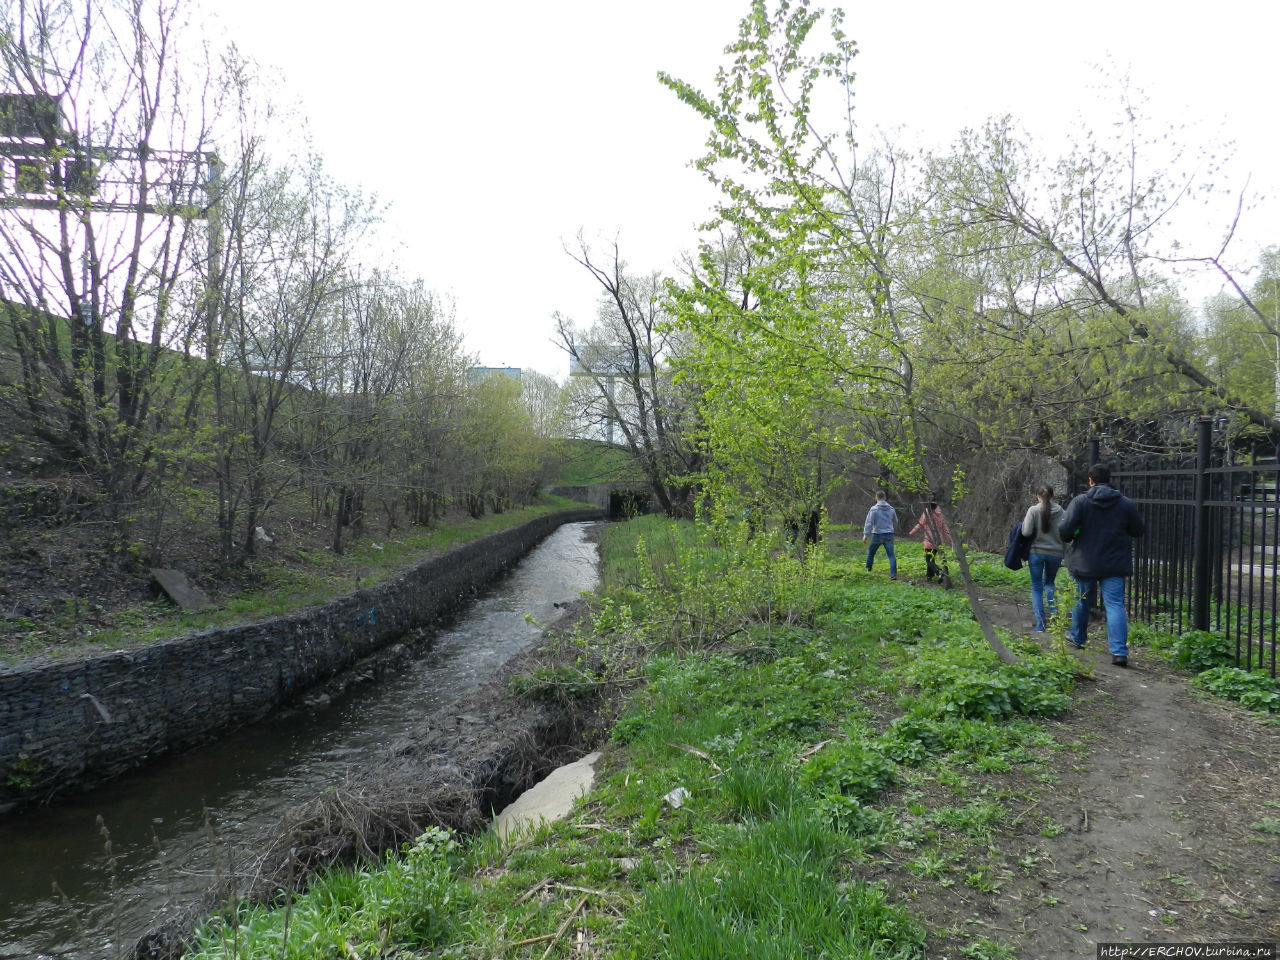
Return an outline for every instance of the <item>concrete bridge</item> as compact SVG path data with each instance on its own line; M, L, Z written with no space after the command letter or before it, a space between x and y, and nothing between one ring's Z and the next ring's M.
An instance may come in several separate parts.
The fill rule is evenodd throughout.
M626 519L633 516L657 512L649 484L634 482L606 482L586 485L552 487L549 492L554 495L593 505L605 511L609 520Z

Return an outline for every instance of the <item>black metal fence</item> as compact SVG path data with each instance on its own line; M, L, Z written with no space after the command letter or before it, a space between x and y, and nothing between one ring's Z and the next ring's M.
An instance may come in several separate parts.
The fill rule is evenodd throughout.
M1211 423L1200 422L1195 456L1121 465L1113 470L1113 483L1140 506L1147 534L1135 541L1134 574L1127 586L1131 615L1177 634L1196 629L1221 633L1234 647L1238 666L1249 670L1265 669L1277 677L1277 624L1280 619L1280 466L1275 462L1233 463L1211 444Z

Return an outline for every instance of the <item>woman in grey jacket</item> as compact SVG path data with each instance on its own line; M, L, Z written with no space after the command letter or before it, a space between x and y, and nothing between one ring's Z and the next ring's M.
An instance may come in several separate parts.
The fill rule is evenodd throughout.
M1046 600L1049 618L1057 613L1055 583L1057 574L1064 558L1064 544L1058 530L1058 525L1065 511L1053 498L1054 492L1051 486L1042 485L1036 489L1037 502L1028 509L1022 524L1022 535L1035 538L1031 546L1028 566L1031 574L1031 597L1035 631L1046 630Z

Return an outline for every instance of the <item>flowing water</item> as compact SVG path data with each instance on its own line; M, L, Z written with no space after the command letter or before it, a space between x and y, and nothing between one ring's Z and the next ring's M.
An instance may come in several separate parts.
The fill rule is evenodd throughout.
M0 957L4 960L112 960L147 929L166 905L188 903L226 870L236 850L248 850L290 807L317 795L355 769L382 758L428 716L480 683L538 638L539 626L557 617L555 604L571 600L597 584L597 551L586 535L587 524L568 524L555 531L434 640L429 652L403 667L399 675L358 687L321 712L282 714L245 729L217 743L161 762L84 796L0 820Z

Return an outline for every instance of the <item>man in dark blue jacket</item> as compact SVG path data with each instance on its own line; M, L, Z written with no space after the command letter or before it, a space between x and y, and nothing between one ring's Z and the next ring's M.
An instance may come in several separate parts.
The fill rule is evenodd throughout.
M1065 562L1077 585L1077 601L1072 612L1069 638L1078 647L1084 647L1089 616L1100 592L1105 608L1108 640L1113 664L1124 668L1128 665L1127 619L1124 607L1124 578L1133 573L1132 540L1143 535L1144 525L1136 504L1110 485L1110 470L1105 464L1095 464L1088 470L1089 489L1072 500L1058 526L1062 540L1071 546Z

